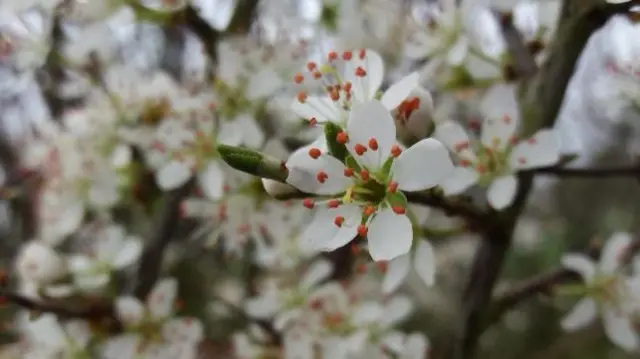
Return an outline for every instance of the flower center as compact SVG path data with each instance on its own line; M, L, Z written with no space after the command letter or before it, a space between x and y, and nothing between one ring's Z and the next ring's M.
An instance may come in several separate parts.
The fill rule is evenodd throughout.
M240 113L245 112L251 107L251 102L245 96L247 84L247 80L240 81L240 85L234 88L220 79L215 82L214 87L216 94L216 110L224 119L231 120L235 119Z

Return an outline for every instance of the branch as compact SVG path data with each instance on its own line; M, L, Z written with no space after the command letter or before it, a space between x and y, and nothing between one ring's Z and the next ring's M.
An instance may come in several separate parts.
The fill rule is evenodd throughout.
M624 177L640 176L640 166L626 166L607 168L564 168L555 166L539 168L526 171L523 171L537 175L545 175L561 177L590 178L601 178Z
M534 56L525 43L520 33L513 23L513 15L495 12L495 15L499 20L501 27L503 37L507 46L507 49L510 56L510 68L517 79L523 79L531 77L537 72L538 68Z
M62 319L85 319L99 324L111 332L117 332L122 329L122 323L117 319L114 306L110 303L99 301L88 301L82 304L77 303L51 302L43 302L31 299L13 292L4 291L0 291L0 297L5 301L35 313L49 313L54 314Z
M489 214L478 208L468 201L460 197L446 197L433 191L427 191L429 192L413 193L405 193L406 196L409 202L426 205L441 210L450 216L459 216L465 219L470 226L470 229L478 229L486 226L490 218Z
M164 194L163 202L154 225L155 230L152 235L148 244L141 256L136 279L137 281L134 291L134 295L142 300L149 294L160 274L161 268L163 262L165 250L173 238L178 228L178 223L180 219L180 205L183 200L191 191L195 184L195 179L191 180L179 188L168 192Z

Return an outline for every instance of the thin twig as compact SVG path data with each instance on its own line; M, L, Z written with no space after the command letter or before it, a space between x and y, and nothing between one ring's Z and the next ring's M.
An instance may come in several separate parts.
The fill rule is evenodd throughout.
M538 175L545 175L561 177L584 178L604 178L640 176L640 166L626 166L606 168L569 168L555 167L557 166L540 168L524 171Z

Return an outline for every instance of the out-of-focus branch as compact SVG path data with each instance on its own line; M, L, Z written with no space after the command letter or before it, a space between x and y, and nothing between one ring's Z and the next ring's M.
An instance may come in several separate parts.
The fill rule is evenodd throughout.
M513 309L520 304L538 294L552 294L553 290L556 286L581 280L581 277L576 273L566 268L558 268L545 273L541 274L525 280L500 294L495 296L485 325L489 325L497 320L506 312ZM634 240L621 257L620 262L624 264L628 264L640 249L640 240ZM585 253L589 256L595 258L599 257L601 251L597 248L592 248Z
M544 175L560 177L585 178L601 178L624 177L636 177L640 176L640 166L636 165L637 166L625 166L606 168L564 168L555 166L539 168L528 171L525 171L538 175Z
M160 274L161 268L164 258L164 253L176 232L180 218L180 205L183 200L191 191L195 183L194 178L181 187L164 194L162 206L158 213L153 229L153 232L146 247L142 253L136 279L137 280L134 292L135 296L139 298L144 298L149 294Z
M446 197L434 191L428 191L419 193L407 193L405 194L409 202L413 203L426 205L441 210L446 214L450 216L459 216L469 223L469 229L479 229L487 226L491 218L489 213L475 206L470 202L463 198L455 197Z
M43 72L44 77L43 82L43 93L53 119L58 119L64 110L65 103L63 99L59 97L58 90L58 85L64 81L64 71L59 60L59 54L64 37L63 31L61 25L60 14L54 14L52 21L53 21L51 35L51 49L45 61Z
M525 79L534 75L537 71L537 65L533 54L532 54L517 28L514 26L512 14L506 14L495 12L496 16L499 20L501 26L503 37L507 46L508 53L510 54L510 65L516 79Z
M530 80L524 81L521 87L521 110L524 121L523 136L530 135L540 128L551 126L556 118L563 100L570 79L573 74L578 59L591 35L604 24L614 14L628 10L630 3L614 5L598 0L564 0L563 9L574 9L565 11L559 20L555 39L549 50L549 55L542 67ZM484 231L482 241L473 261L462 302L462 320L455 339L448 347L444 358L474 358L478 341L484 330L482 321L490 303L493 290L510 246L514 226L525 205L534 177L532 173L522 173L518 177L519 185L514 204L502 213L498 213L493 216L496 221Z

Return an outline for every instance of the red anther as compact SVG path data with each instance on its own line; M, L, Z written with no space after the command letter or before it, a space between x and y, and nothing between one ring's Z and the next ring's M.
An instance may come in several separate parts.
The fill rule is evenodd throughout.
M343 131L341 132L339 132L336 136L336 141L340 144L345 144L348 140L349 138L347 133Z
M305 103L308 97L307 93L303 91L299 91L297 95L297 100L301 103Z
M309 71L313 71L317 68L317 64L314 62L308 62L307 64L307 68Z
M406 209L402 206L396 205L394 206L392 206L392 208L393 212L399 215L402 215L406 213Z
M297 73L294 77L294 81L296 84L300 84L303 83L304 79L304 77L301 73Z
M370 138L368 142L368 146L371 150L376 151L378 148L378 144L376 139L374 138Z
M397 191L398 187L398 183L393 181L389 183L387 190L390 193L395 193Z
M462 142L455 144L454 149L456 152L460 152L469 148L470 147L470 143L467 141L463 142Z
M345 218L342 216L336 216L334 219L334 223L337 227L341 227L343 225Z
M321 155L321 153L320 149L316 148L310 148L308 152L309 156L314 159L318 159Z
M379 271L383 272L387 272L386 271L388 267L388 262L386 261L379 261L377 262L376 263L376 267L377 267Z
M323 171L319 171L317 174L316 178L318 182L323 183L328 179L328 175L327 173Z
M354 151L355 151L357 155L362 156L367 150L367 148L361 144L356 144L354 147Z
M314 79L316 79L316 80L321 78L322 77L322 73L318 71L314 71L313 74Z
M376 208L373 206L368 206L364 208L364 212L363 212L365 216L369 216L373 215L376 211Z
M357 230L360 237L364 237L366 236L368 232L368 228L364 225L360 224Z
M312 127L316 125L317 125L318 122L316 118L314 117L313 117L309 119L309 126Z
M364 59L364 58L366 55L366 49L361 49L359 52L359 57L360 59Z
M512 118L509 115L505 114L502 119L502 120L505 124L509 124L512 122Z
M350 61L351 60L353 55L351 51L344 51L342 55L343 60L348 61Z
M331 208L335 208L339 207L339 206L341 202L339 201L341 200L333 199L328 202L328 207Z
M344 176L347 177L352 177L354 174L354 170L351 168L345 168L344 171Z
M315 204L315 203L312 198L307 198L302 201L302 202L304 206L305 207L309 209L310 209L314 208Z
M393 145L391 151L391 153L393 157L397 157L402 153L402 149L397 145Z
M528 143L532 145L533 145L537 144L537 140L535 138L531 138L527 140Z
M360 173L360 176L363 181L368 181L370 177L370 176L368 171L363 169Z
M338 56L337 52L333 51L330 51L328 54L328 59L330 62L335 60L339 57Z
M352 87L352 83L350 82L345 82L343 85L343 90L347 93L349 94L351 91Z
M359 77L363 77L366 76L367 72L366 71L363 67L359 66L358 66L355 71L355 75Z

